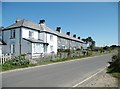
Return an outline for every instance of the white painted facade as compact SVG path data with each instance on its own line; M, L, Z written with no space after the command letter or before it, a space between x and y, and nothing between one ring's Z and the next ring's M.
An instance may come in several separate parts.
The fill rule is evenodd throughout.
M46 24L41 24L43 25L38 24L40 25L37 25L39 29L32 28L23 26L24 27L20 27L14 28L14 26L12 30L12 28L3 30L3 39L2 37L3 41L7 44L2 48L0 47L3 51L3 52L0 49L0 54L1 52L4 54L9 54L9 53L18 55L23 54L29 54L33 56L35 55L39 55L44 53L48 54L52 52L55 52L53 53L57 54L57 51L59 46L63 46L66 45L66 48L65 49L78 47L81 48L81 46L85 47L86 45L87 44L83 44L78 41L78 39L74 40L75 39L71 39L65 36L66 37L59 36L59 33L55 34L54 31L46 26ZM61 38L62 38L61 42L59 42ZM35 23L34 25L36 26ZM41 26L43 27L40 27ZM51 31L53 32L50 32Z
M38 39L36 40L40 39L38 38L38 34L39 34L37 30L33 30L26 28L22 28L22 38L30 38L29 33L30 32L34 33L33 34L32 38L34 39Z
M47 43L49 43L47 51L47 53L51 53L52 52L57 53L57 36L52 34L47 33Z
M57 53L57 36L56 36L52 34L47 33L43 32L45 33L40 33L39 31L26 28L19 28L15 29L6 30L2 33L4 33L3 38L3 40L8 44L4 46L3 49L3 54L10 53L12 53L17 55L22 54L27 54L38 55L42 53L47 53L47 54L52 52ZM23 39L23 38L28 39L32 39L39 40L39 39L43 40L43 42L50 44L48 45L47 46L42 43L33 43ZM11 38L11 30L15 30L15 38ZM32 33L34 35L30 37L29 35L31 31ZM13 50L11 50L11 47L14 48L12 47L15 46L14 49L14 53L13 52ZM10 45L14 45L12 46Z

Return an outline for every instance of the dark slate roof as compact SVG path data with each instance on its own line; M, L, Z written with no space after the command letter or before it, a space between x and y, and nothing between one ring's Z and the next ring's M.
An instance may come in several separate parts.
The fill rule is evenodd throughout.
M4 29L5 31L5 29L9 29L23 26L26 27L38 30L40 30L39 24L34 23L34 22L23 19L23 20L18 21L18 22L11 25Z
M4 30L13 28L18 27L22 27L20 26L27 27L33 29L38 30L42 32L45 32L53 34L58 36L61 37L72 40L77 41L83 43L82 41L78 39L71 36L69 36L63 33L58 32L49 28L45 23L43 24L37 24L31 21L29 21L24 19L19 21L18 22L11 25L4 29Z
M60 37L67 38L65 39L69 39L83 43L80 39L75 38L71 36L66 35L65 33L61 33L57 31L51 29L47 26L45 25L47 24L40 24L41 32L46 32L54 34Z
M47 44L49 43L44 43L43 40L31 39L23 38L23 39L28 41L32 43L40 43Z

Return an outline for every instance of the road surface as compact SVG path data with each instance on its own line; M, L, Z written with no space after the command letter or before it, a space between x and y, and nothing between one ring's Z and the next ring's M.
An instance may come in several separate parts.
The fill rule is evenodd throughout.
M35 68L28 69L24 70L10 72L4 73L2 75L2 79L3 87L71 87L87 78L88 77L92 75L97 72L103 68L108 64L108 60L110 60L112 55L110 54L105 55L96 57L84 58L79 60L71 61L68 62L55 64L51 65L43 66Z

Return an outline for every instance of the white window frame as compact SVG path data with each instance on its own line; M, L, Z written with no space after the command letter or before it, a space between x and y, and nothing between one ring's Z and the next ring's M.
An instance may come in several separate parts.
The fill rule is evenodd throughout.
M33 31L29 31L29 38L34 38L34 32Z
M15 53L15 44L11 44L10 47L10 53L13 53L11 54Z
M11 31L10 35L11 34L10 38L13 39L15 38L16 32L15 30L9 30Z

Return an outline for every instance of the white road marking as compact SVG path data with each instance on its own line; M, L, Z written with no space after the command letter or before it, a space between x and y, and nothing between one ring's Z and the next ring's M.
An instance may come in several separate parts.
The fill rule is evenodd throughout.
M90 79L95 76L99 73L103 71L103 69L104 71L106 67L102 69L96 73L89 77L78 83L71 87L76 87Z

